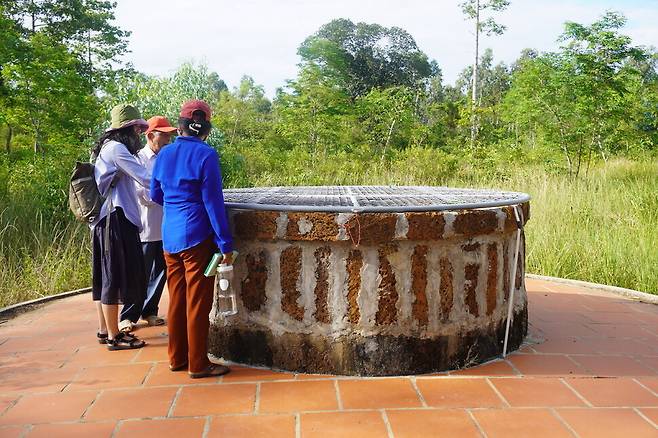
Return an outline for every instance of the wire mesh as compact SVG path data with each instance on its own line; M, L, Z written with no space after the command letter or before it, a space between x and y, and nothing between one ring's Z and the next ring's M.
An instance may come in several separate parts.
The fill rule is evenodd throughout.
M294 187L270 187L235 189L224 190L224 198L228 208L283 211L353 212L388 212L452 210L482 208L520 204L529 200L530 196L524 193L482 189L473 189L421 186L298 186Z

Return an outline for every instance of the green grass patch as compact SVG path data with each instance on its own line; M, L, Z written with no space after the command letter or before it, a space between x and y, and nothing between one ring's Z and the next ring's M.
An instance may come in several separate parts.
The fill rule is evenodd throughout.
M460 157L438 150L410 148L384 160L368 158L365 151L352 151L325 157L295 150L270 155L256 148L248 151L226 152L232 158L224 173L231 186L350 184L440 185L444 186L490 188L528 192L531 196L531 218L527 225L527 271L538 274L576 279L617 286L658 294L658 164L655 160L637 161L618 159L592 166L587 176L574 180L556 170L554 164L537 163L522 156L484 162L476 153ZM90 285L91 254L88 228L67 218L64 191L53 190L50 197L31 196L26 188L18 198L0 190L0 307L35 298ZM65 186L65 172L60 176L46 178L52 187ZM10 179L9 187L17 187L18 180ZM23 178L20 184L30 184L30 178Z

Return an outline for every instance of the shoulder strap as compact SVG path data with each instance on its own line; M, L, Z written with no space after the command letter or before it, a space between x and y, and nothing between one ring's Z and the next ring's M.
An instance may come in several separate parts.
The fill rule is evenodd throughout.
M111 215L113 207L112 194L114 187L114 178L109 190L107 200L108 198L108 209L106 217L106 221L104 233L104 250L106 257L109 253L110 242L109 231L110 231Z

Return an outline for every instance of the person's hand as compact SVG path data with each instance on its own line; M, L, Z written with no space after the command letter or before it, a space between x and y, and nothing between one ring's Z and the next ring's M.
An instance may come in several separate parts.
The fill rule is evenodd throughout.
M221 263L224 264L230 265L233 264L233 252L229 252L231 253L223 254L223 257Z

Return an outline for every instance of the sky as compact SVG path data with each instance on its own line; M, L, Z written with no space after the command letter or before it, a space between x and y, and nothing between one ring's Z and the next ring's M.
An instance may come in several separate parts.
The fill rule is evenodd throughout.
M304 39L335 18L348 18L355 22L376 23L387 27L396 26L406 30L413 36L420 49L438 62L446 83L453 84L461 71L474 60L474 36L471 22L466 21L459 6L460 0L196 0L188 2L177 0L117 0L116 23L121 29L132 31L129 41L130 52L123 59L132 63L137 70L151 75L166 76L174 72L179 65L188 61L207 64L209 69L218 73L230 88L238 85L241 77L246 74L264 87L268 96L273 97L277 88L285 85L285 81L296 77L300 60L296 51ZM622 32L632 37L634 45L658 46L658 0L511 0L511 4L505 11L494 14L496 21L508 27L504 35L481 38L481 53L486 47L493 50L495 62L512 63L524 48L533 48L543 52L555 50L560 46L556 41L566 21L589 24L609 10L622 12L629 20Z

